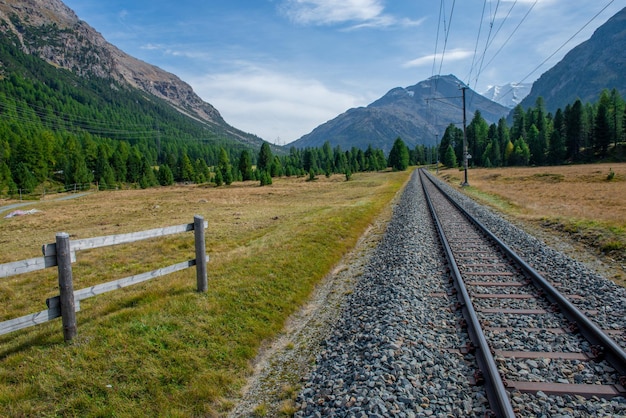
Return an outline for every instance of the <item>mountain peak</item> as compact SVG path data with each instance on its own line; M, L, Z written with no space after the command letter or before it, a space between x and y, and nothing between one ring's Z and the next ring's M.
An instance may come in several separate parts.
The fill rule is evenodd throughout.
M450 123L463 123L461 87L468 87L453 75L435 76L408 87L396 87L390 90L383 96L367 106L349 110L315 129L291 144L300 148L322 146L325 141L329 141L332 146L340 146L344 149L355 147L365 149L370 145L388 152L396 138L400 137L408 146L413 147L419 144L433 145ZM466 91L467 117L471 118L476 110L480 110L482 117L489 122L495 122L509 113L509 109L485 98L468 88Z
M533 83L509 83L504 85L489 86L487 90L482 93L483 96L502 105L512 109L520 103L530 92Z
M181 113L216 128L239 141L257 144L262 141L258 138L232 127L225 122L216 108L205 102L193 91L192 87L175 75L142 61L127 54L105 40L101 34L85 22L80 20L75 13L60 0L0 0L0 19L6 23L0 27L0 34L16 36L22 50L28 54L36 56L57 67L66 69L82 77L97 77L114 81L143 91L166 101Z

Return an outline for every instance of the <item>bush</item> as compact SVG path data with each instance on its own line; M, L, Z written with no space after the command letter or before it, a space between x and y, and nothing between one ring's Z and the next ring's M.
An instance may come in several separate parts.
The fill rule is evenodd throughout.
M607 181L609 181L613 180L615 176L615 172L610 167L609 174L607 176Z

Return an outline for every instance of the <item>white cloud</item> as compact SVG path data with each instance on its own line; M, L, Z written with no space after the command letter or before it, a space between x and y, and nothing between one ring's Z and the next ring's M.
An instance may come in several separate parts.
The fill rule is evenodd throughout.
M227 72L196 77L185 77L199 96L216 107L228 123L237 128L257 135L270 142L279 142L283 144L295 140L308 133L316 127L350 108L367 104L367 98L339 92L315 79L295 77L291 75L273 72L254 67L248 67L236 72Z
M384 8L380 0L344 0L340 2L333 0L287 0L283 5L283 10L287 16L297 23L304 24L330 24L351 21L368 21L379 17L382 13Z
M365 28L378 27L387 28L395 25L402 26L419 26L423 20L414 21L404 18L397 18L384 12L383 0L344 0L340 2L333 0L285 0L279 8L293 22L304 25L324 25L339 24L349 22L359 22L348 28L350 30Z
M408 62L403 65L404 68L419 67L425 66L433 64L433 61L440 62L442 57L442 52L437 54L432 54L417 58ZM473 55L473 51L466 50L460 49L454 49L446 52L443 56L445 62L457 61L468 58Z

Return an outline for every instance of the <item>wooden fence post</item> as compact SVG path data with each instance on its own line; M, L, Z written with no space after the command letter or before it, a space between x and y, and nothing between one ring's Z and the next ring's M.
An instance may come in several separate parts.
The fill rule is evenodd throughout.
M203 217L199 215L194 215L194 229L195 245L196 265L197 287L197 292L207 292L208 288L207 272L206 255L205 240L204 221Z
M71 261L71 255L69 234L63 232L56 234L56 245L58 272L60 295L60 304L63 328L64 341L71 341L77 334L77 330L73 284Z

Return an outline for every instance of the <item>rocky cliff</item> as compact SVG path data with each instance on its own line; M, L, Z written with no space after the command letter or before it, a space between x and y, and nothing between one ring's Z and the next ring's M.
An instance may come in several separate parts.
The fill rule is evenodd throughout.
M220 127L236 138L249 142L250 136L226 124L217 109L202 100L189 85L176 76L157 67L130 56L105 40L101 34L85 22L80 20L74 12L59 0L0 0L0 31L9 31L15 34L20 43L20 49L29 54L36 55L51 64L71 71L83 77L111 78L118 82L125 83L167 101L178 110L189 116Z

